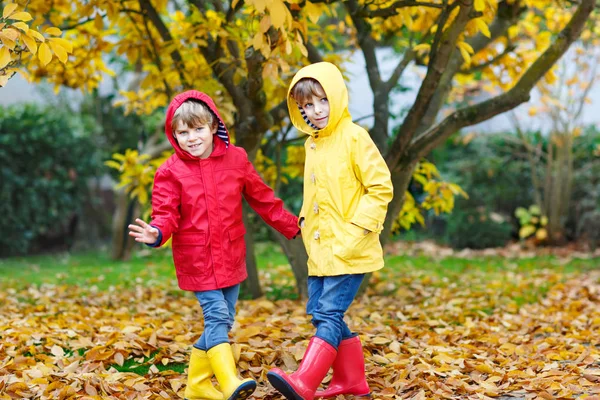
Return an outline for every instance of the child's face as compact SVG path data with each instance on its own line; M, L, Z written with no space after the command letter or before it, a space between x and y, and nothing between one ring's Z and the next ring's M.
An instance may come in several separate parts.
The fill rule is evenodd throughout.
M327 98L324 93L322 95L318 95L312 94L310 98L305 101L301 106L309 120L313 124L318 128L321 129L325 128L328 122L329 117L330 107Z
M216 128L212 128L207 124L194 127L191 127L180 121L175 128L175 137L181 149L194 156L203 159L209 157L213 149L213 136L216 132Z

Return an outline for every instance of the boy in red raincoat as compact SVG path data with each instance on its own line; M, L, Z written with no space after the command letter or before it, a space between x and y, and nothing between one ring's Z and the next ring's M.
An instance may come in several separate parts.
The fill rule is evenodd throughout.
M249 161L245 150L230 143L229 134L212 99L204 93L192 90L177 95L172 101L166 113L165 134L176 152L156 171L152 196L152 220L149 224L139 219L128 228L136 241L158 248L172 237L172 251L179 287L183 290L193 291L201 306L204 317L204 331L192 348L185 399L246 399L256 389L256 382L250 379L239 380L228 336L234 322L235 306L238 297L240 284L247 276L245 259L246 251L244 236L246 231L242 219L242 195L264 221L291 240L298 232L297 217L285 210L282 202L264 182ZM210 379L215 375L221 391L213 387Z

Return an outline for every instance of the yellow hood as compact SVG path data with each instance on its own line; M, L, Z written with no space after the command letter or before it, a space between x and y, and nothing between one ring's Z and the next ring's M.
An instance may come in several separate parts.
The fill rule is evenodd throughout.
M348 92L342 75L339 69L333 64L326 62L319 62L305 67L299 70L294 77L289 87L287 99L289 113L291 121L298 130L310 135L319 132L319 135L327 135L334 131L341 120L346 117L350 117L348 109ZM311 78L317 80L324 89L329 102L330 112L328 123L326 127L320 130L315 129L310 127L301 115L299 107L295 100L291 96L291 91L297 82L304 78Z

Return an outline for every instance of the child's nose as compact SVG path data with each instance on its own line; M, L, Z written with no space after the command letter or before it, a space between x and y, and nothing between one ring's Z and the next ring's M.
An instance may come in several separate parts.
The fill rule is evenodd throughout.
M195 140L199 138L200 137L200 133L197 130L193 130L190 134L189 136L189 140Z

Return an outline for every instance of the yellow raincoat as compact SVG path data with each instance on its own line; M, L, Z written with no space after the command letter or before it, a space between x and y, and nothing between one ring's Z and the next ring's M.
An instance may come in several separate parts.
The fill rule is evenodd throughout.
M288 107L292 122L296 128L310 136L305 143L306 158L305 162L303 203L300 215L302 223L302 236L309 257L308 264L308 276L329 276L372 272L383 267L383 252L379 240L379 234L382 230L388 204L392 199L393 191L389 169L367 131L353 123L348 108L348 92L341 73L332 63L322 62L303 67L294 77L288 92ZM290 95L292 87L302 78L312 78L320 82L326 93L330 108L328 124L323 130L312 129L303 118L298 105Z

